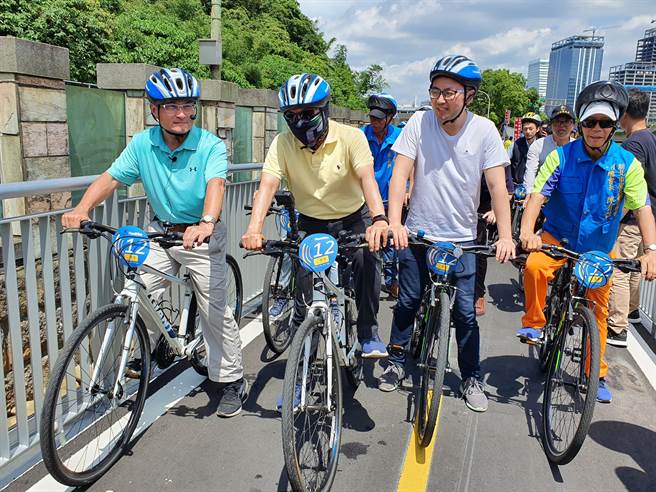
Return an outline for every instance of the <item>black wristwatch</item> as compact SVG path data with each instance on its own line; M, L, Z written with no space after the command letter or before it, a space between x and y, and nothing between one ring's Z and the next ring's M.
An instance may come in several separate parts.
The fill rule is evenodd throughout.
M372 218L372 224L379 221L385 221L389 226L389 221L388 217L384 214L378 214Z

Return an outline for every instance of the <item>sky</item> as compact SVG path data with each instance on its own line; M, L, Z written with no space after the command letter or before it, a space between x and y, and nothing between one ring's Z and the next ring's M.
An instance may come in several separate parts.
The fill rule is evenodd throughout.
M643 36L645 29L656 26L651 20L656 18L656 0L584 0L572 1L556 0L523 2L514 0L499 1L461 0L299 0L302 12L317 22L326 39L336 38L336 42L347 47L349 65L359 70L376 63L382 66L389 92L402 104L412 103L416 96L419 101L426 99L429 72L437 58L449 54L463 54L470 57L483 68L506 68L526 75L529 62L537 58L548 58L552 43L579 33L594 26L598 29L596 34L606 36L601 78L608 78L609 67L635 60L636 41Z

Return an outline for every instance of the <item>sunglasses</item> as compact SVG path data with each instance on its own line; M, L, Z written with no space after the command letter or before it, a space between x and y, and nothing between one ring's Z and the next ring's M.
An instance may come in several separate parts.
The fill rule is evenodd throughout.
M611 120L607 119L598 120L596 119L587 119L583 121L582 120L581 124L584 128L593 129L597 124L603 129L607 129L615 127L615 122Z
M283 113L284 117L286 121L292 123L296 122L300 120L311 120L321 112L318 108L313 108L297 112L287 111Z

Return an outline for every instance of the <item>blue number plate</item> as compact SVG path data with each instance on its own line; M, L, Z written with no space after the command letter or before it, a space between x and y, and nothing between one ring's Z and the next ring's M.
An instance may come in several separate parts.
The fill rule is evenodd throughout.
M436 242L427 250L426 257L427 265L432 272L438 275L447 275L452 267L457 263L458 259L463 252L452 243L448 242Z
M527 195L527 190L525 186L520 184L515 187L514 194L515 199L519 200L523 200Z
M322 272L328 269L334 263L337 256L338 246L336 239L328 234L322 233L318 233L307 236L301 243L299 247L299 255L302 267L312 272Z
M150 244L146 232L135 226L123 226L116 231L112 240L112 253L119 261L120 265L136 268L140 266L146 261L150 248Z
M574 268L574 274L580 284L587 288L593 289L601 287L607 284L611 277L613 272L613 264L608 254L598 251L590 251L580 256Z

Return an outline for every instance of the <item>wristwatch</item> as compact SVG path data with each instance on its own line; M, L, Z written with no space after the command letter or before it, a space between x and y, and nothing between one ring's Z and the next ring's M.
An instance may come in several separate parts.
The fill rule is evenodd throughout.
M205 215L201 218L200 222L207 223L216 224L217 220L213 215L207 214L209 215Z
M645 245L644 249L647 251L656 252L656 243L651 243L653 244Z

